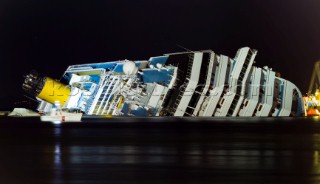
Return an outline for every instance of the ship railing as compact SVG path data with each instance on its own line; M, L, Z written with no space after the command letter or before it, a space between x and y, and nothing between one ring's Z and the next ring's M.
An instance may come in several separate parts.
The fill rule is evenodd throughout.
M246 73L248 67L253 55L253 53L250 49L249 51L246 58L242 68L240 72L239 78L238 79L237 84L240 84L237 87L236 94L231 105L231 106L228 111L228 115L231 116L233 113L235 109L237 104L238 104L241 94L243 87L242 89L242 85L243 79Z
M194 116L194 115L187 112L184 112L184 114L187 114L189 116Z
M99 104L99 106L96 112L96 114L99 114L103 105L104 104L109 103L106 100L107 97L110 97L111 89L112 91L115 82L118 78L117 77L113 77L110 83L108 83L112 85L104 86L104 89L105 91L103 97Z

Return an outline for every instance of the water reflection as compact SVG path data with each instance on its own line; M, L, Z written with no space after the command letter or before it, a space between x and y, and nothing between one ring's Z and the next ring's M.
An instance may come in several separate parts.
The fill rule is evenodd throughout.
M55 152L54 161L55 167L57 168L61 167L61 147L59 143L58 142L55 146L55 149L54 154Z
M228 145L226 149L220 149L216 147L215 143L203 145L191 143L183 146L179 145L140 146L132 145L103 145L72 145L68 146L68 151L64 153L68 158L68 164L137 164L160 164L164 165L169 164L178 164L188 166L205 166L209 168L236 168L257 169L261 169L263 165L263 169L287 169L292 170L291 166L296 163L309 165L308 159L313 158L313 163L318 163L318 152L313 150L287 149L279 149L282 143L273 143L272 147L269 142L265 147L264 143L257 143L256 147L248 150L245 142ZM61 164L61 156L58 150L55 154L55 160L59 160L58 164Z
M54 128L54 143L55 141L54 150L54 161L53 180L53 184L60 184L63 182L63 178L62 174L63 170L62 159L62 153L60 140L61 136L61 129L59 128Z
M123 133L102 132L98 131L91 136L83 129L78 130L57 128L53 130L54 140L52 155L53 168L52 183L61 183L66 180L75 181L89 181L94 180L119 181L128 182L132 179L136 179L140 183L149 183L151 180L144 180L145 174L141 173L147 173L150 178L155 179L165 175L171 178L179 178L184 177L183 182L188 183L198 183L197 178L203 177L204 172L206 177L205 181L218 181L218 183L235 183L239 181L247 183L256 183L260 181L267 183L287 182L310 183L318 183L320 171L319 156L319 134L302 134L298 136L294 134L264 134L266 135L236 133L230 134L220 133L203 138L200 134L194 133L192 138L181 142L181 138L176 140L175 135L166 134L167 139L158 140L163 136L160 132L141 135L139 131L126 132L127 138L133 138L129 141L123 138ZM144 139L133 139L137 137ZM90 172L90 177L86 175Z
M30 183L106 183L190 183L194 184L203 183L305 183L310 184L319 183L320 177L320 133L312 133L280 132L275 133L269 132L258 133L254 131L248 132L235 131L231 132L202 129L186 129L126 128L128 127L113 128L67 127L62 125L30 129L0 129L0 183L25 183L25 181L33 181Z

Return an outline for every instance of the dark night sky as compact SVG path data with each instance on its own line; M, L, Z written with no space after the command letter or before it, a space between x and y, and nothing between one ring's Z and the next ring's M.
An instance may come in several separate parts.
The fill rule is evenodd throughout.
M109 61L123 59L146 59L150 57L183 50L175 45L181 45L192 50L198 50L211 49L217 53L234 57L238 48L245 46L257 49L258 53L256 65L261 67L267 65L280 72L282 76L296 84L304 94L307 90L314 62L320 58L320 0L276 0L272 1L252 0L173 0L149 1L145 0L129 1L94 1L20 0L0 0L0 53L1 69L0 76L2 97L17 96L21 95L22 76L32 69L36 69L43 74L58 78L62 75L68 65L81 63Z

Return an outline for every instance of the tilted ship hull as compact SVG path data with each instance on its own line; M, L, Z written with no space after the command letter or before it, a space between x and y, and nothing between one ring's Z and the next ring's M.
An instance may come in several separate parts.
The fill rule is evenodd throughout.
M38 110L45 113L51 111L55 103L59 103L63 109L79 110L88 115L137 116L247 116L301 116L305 113L301 92L293 83L277 76L273 70L267 67L261 68L254 66L257 51L246 47L239 50L234 58L216 54L210 50L167 54L159 57L152 57L148 60L136 61L130 61L126 60L120 61L74 65L69 66L59 82L46 77L42 77L36 73L28 74L23 85L24 90L41 101Z

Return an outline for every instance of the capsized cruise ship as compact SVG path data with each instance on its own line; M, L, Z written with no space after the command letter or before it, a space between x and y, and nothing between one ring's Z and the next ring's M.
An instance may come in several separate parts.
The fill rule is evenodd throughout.
M166 54L162 56L152 57L148 60L132 61L126 60L98 63L81 64L69 66L59 82L36 72L32 72L26 76L22 87L28 94L33 96L40 101L38 111L49 114L57 104L64 109L80 111L87 115L116 116L216 116L224 117L229 116L263 117L270 116L302 116L305 112L301 91L291 82L279 77L271 68L266 67L260 68L255 65L256 50L245 47L238 50L234 58L217 54L210 50L175 53Z

